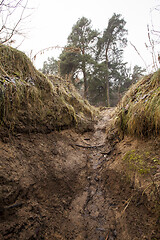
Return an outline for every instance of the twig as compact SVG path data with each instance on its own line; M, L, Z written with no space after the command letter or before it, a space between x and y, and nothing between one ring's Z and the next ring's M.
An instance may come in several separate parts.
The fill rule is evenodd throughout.
M24 204L21 203L17 203L12 205L4 207L4 209L10 209L20 207Z
M142 197L143 196L145 192L149 187L153 185L153 183L150 183L144 190L142 193Z
M93 148L104 147L105 145L104 144L102 145L90 146L86 146L78 144L75 144L75 146L85 148Z
M147 65L145 61L146 60L144 60L139 52L135 46L131 41L130 43L131 45L135 50L142 60L146 68L147 71L148 69Z
M74 47L63 47L56 45L58 46L53 46L45 48L39 51L33 56L31 60L34 61L36 59L37 55L38 55L41 54L39 55L46 53L44 52L52 50L56 49L60 49L65 51L66 52L70 52L79 53L80 52L80 48Z
M127 204L123 210L121 214L122 216L123 214L129 205L133 197L132 195L125 203L126 204L127 202Z
M148 35L149 42L152 49L151 55L152 53L153 66L155 70L159 68L158 67L156 60L155 51L154 46L154 42L151 38L150 33L149 25L147 25Z
M108 233L106 238L104 239L107 240L108 240L109 236L109 233Z

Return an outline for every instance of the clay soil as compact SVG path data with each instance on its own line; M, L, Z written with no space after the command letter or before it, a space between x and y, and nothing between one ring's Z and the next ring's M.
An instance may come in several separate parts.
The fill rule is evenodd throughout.
M96 125L93 132L77 133L72 129L59 132L55 131L47 134L38 133L30 134L18 134L12 137L0 139L0 161L3 167L0 174L1 189L0 204L1 204L0 211L1 216L0 225L0 239L7 240L80 240L88 239L89 240L144 240L160 239L158 231L158 219L149 206L146 195L136 190L131 182L116 168L112 167L120 154L116 147L119 141L118 137L114 135L112 139L106 139L106 127L108 127L111 119L113 110L109 109L102 112L102 116ZM134 194L134 199L130 200Z

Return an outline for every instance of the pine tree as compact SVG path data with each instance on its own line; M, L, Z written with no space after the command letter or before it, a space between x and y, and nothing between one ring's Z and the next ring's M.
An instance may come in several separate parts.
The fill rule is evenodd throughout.
M44 62L43 65L42 69L40 69L41 72L45 74L58 74L58 65L59 65L57 60L54 59L54 57L50 57L52 58L48 58L47 61Z
M125 25L126 23L120 14L116 14L114 13L112 17L109 20L107 28L105 29L101 38L99 38L98 45L98 49L97 56L100 61L105 62L105 79L106 91L107 105L109 108L110 104L110 67L111 63L115 62L115 58L118 56L119 58L119 53L122 55L123 47L125 47L127 43L126 34L127 34L127 30L125 29ZM117 53L118 53L118 54L114 54Z
M65 49L60 57L61 63L61 73L63 74L67 73L68 74L69 72L73 74L77 71L77 72L81 72L83 76L84 88L84 96L87 97L88 86L88 82L87 77L91 70L93 63L93 58L95 54L95 46L97 43L98 31L92 29L91 22L91 21L84 17L82 17L82 18L78 20L76 24L73 26L72 31L68 38L68 43L66 49L70 48L74 48L72 52L66 52ZM79 49L79 52L74 52L74 49Z

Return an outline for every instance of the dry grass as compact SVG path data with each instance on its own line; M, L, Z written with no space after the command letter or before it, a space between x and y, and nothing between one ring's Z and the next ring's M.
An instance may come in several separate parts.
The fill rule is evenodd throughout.
M60 129L66 127L77 127L82 129L80 130L85 130L85 128L91 128L94 116L98 113L97 109L91 107L87 101L83 100L81 96L76 91L74 87L69 80L65 80L55 76L45 76L36 70L29 59L25 54L13 48L2 45L0 45L0 57L1 61L0 66L0 113L1 129L5 127L5 128L16 131L50 131L54 129Z
M160 135L160 70L159 70L153 74L143 77L137 84L133 85L123 98L120 104L117 109L117 113L116 124L119 130L122 134L126 133L142 137L148 137L152 135Z

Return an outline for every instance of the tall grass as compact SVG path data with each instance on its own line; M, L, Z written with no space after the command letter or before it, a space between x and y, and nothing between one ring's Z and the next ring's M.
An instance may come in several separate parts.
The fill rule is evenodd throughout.
M152 135L160 135L160 69L153 74L143 77L137 84L133 85L123 98L118 108L118 112L116 120L116 124L120 132L124 134L125 133L142 137L146 136L148 137Z

